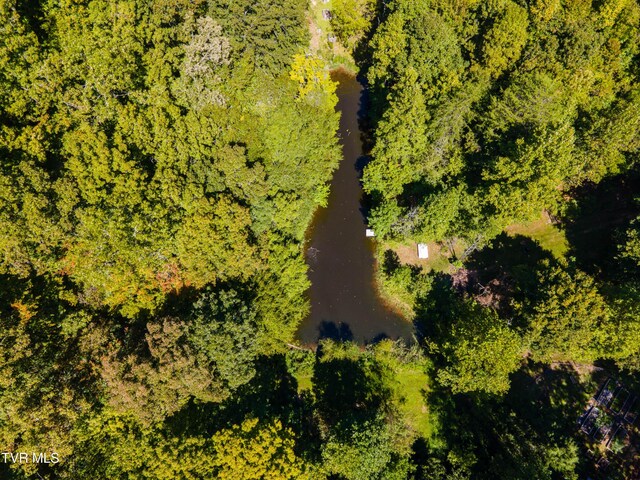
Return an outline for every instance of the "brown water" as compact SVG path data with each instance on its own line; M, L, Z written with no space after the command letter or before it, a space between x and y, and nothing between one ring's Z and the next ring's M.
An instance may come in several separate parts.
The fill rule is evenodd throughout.
M308 233L307 252L306 256L309 267L311 314L303 322L298 332L298 338L302 343L311 344L324 337L368 343L386 337L412 339L413 326L383 305L377 294L374 281L374 251L373 240L365 236L366 223L361 210L362 190L357 165L363 154L358 119L363 89L356 79L344 71L338 70L331 73L338 83L338 109L341 113L340 134L343 151L343 158L333 178L327 208L318 209Z

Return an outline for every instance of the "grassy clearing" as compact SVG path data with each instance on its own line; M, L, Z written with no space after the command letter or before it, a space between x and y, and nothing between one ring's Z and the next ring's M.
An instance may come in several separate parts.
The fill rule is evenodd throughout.
M414 316L413 305L415 292L393 282L382 273L381 265L386 251L390 250L396 253L401 265L406 265L418 267L422 273L436 272L451 273L454 268L450 262L451 254L447 248L435 243L429 243L429 259L418 259L417 247L415 243L408 244L390 240L378 243L376 254L376 285L380 298L387 306L407 320L411 320Z
M299 394L304 390L311 390L313 385L312 381L314 370L315 356L315 352L305 349L292 349L287 352L286 359L288 370L293 376L297 383L297 390Z
M357 73L358 69L350 53L337 39L333 43L328 41L330 36L335 36L330 21L323 18L322 14L323 10L332 10L332 1L330 0L326 3L321 0L310 0L310 4L307 21L308 21L311 38L310 43L310 53L318 56L322 58L329 64L329 68L333 69L341 66L350 71Z
M451 268L450 258L450 254L446 247L434 242L428 243L429 255L429 259L422 259L418 258L417 247L416 243L407 244L395 241L386 241L379 245L380 251L393 250L397 254L402 264L419 266L426 273L433 271L436 272L449 272Z
M420 436L428 439L432 433L432 425L428 407L425 400L425 396L428 384L428 376L424 370L410 365L397 371L397 379L400 385L400 388L404 395L404 400L400 407L410 428Z
M522 224L515 224L510 226L505 229L506 233L510 236L520 235L528 237L538 242L542 248L550 252L558 259L563 258L569 250L569 244L564 232L557 227L549 223L544 217L533 222Z
M422 354L420 348L416 346L410 347L400 347L389 339L376 345L375 354L379 361L386 363L393 373L396 404L406 423L409 430L417 436L429 439L434 432L433 420L426 402L426 396L429 390L430 380L428 372L430 364Z

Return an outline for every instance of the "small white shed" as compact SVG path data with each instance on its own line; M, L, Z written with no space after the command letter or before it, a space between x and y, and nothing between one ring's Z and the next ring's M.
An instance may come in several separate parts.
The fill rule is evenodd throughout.
M370 228L366 228L365 233L366 237L375 237L375 233L373 229Z
M418 254L418 258L422 259L426 259L429 257L428 246L427 244L423 243L418 243L417 246Z

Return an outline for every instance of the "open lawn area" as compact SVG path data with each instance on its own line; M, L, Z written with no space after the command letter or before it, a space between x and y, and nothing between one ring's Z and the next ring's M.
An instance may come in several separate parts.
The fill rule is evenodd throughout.
M397 254L401 264L420 266L425 273L430 271L441 272L449 272L452 267L450 260L451 255L446 247L438 243L432 242L428 243L429 258L425 259L418 258L417 243L412 243L408 244L394 241L386 241L380 245L381 251L392 250Z
M552 253L558 259L564 257L569 249L569 244L564 232L557 226L553 225L546 218L542 218L532 222L521 224L515 224L510 226L505 229L506 233L510 236L521 235L530 238L539 243L540 247Z
M404 395L404 401L400 407L406 417L407 422L411 429L418 433L421 437L428 438L432 435L432 424L425 398L426 390L428 383L428 376L424 369L412 366L406 366L397 373L397 379L400 385L400 388Z

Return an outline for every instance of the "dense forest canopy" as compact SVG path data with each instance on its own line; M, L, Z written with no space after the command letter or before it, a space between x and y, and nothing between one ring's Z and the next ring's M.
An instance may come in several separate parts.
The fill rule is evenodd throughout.
M640 173L640 6L636 0L331 0L327 3L302 0L0 0L0 452L56 452L58 463L0 462L0 477L62 479L344 479L348 480L459 479L577 479L595 473L575 423L605 370L622 378L630 391L640 392ZM352 54L369 94L367 133L371 146L362 178L379 252L380 288L400 300L417 329L415 345L383 340L368 346L324 339L312 351L295 343L295 332L308 311L304 237L315 211L327 202L330 179L340 160L336 87L329 73L331 59L320 54L313 14L318 8L332 11L329 36ZM402 261L389 244L424 242L453 251L446 268L426 270ZM609 479L637 476L637 427L614 446L617 464ZM547 218L570 246L566 252L513 231Z
M371 219L380 234L406 236L425 241L441 241L458 237L478 249L513 223L538 219L543 210L559 216L567 206L566 195L574 187L632 168L640 143L640 101L637 78L639 8L637 2L617 1L594 3L581 1L520 3L506 0L483 2L392 2L387 5L384 21L371 38L371 62L366 74L376 98L376 142L365 175L365 187L377 200Z
M638 69L640 8L636 2L533 2L529 7L508 0L487 2L392 2L385 11L385 19L372 36L367 74L375 99L373 161L365 168L364 185L374 201L370 219L379 234L387 237L458 244L460 266L512 224L534 221L544 215L563 218L575 203L577 189L635 169L640 148L640 93L637 80ZM537 293L524 290L508 314L527 318L513 324L521 331L527 352L536 360L592 361L602 357L621 358L639 350L635 334L639 320L627 315L616 299L622 286L618 277L600 285L571 261L541 263ZM632 260L635 242L635 227L632 223L620 255ZM507 341L503 334L490 333L497 323L489 321L484 335ZM499 342L492 345L495 352L512 350ZM452 335L457 343L463 338L455 326ZM483 322L477 316L472 329L479 329ZM482 381L478 388L490 389L490 383ZM466 310L460 318L476 315ZM468 353L468 345L457 346Z
M89 439L120 438L119 430L155 433L164 420L194 402L220 404L254 377L257 357L281 352L307 310L303 294L307 285L300 243L313 211L326 200L328 179L338 160L334 87L321 60L304 56L308 34L304 22L307 3L287 0L279 2L155 1L1 2L0 58L1 62L0 272L2 276L2 324L0 442L3 452L30 449L60 452L65 477L85 479L95 464L79 465L78 447ZM117 478L117 461L104 458L104 478ZM136 475L144 475L140 466L122 464Z
M469 440L472 445L471 478L574 478L589 463L578 451L570 427L543 425L523 412L532 388L523 386L529 377L542 384L564 365L581 365L613 372L632 372L626 377L637 389L640 327L638 287L638 154L640 150L640 5L632 1L410 1L398 0L384 3L376 21L365 28L354 51L363 58L364 72L372 95L370 121L372 133L371 161L364 169L364 187L371 201L370 223L389 249L381 253L383 287L410 308L434 367L435 381L446 391L465 394L439 414L459 426L446 428L450 453ZM393 247L400 242L422 242L450 252L451 268L427 273L401 261ZM528 237L537 228L568 240L568 252L546 237L535 241ZM493 425L476 423L486 408L514 415L513 422L491 415ZM620 459L616 475L633 478L638 465ZM497 451L478 447L491 438L493 429L500 430ZM443 478L456 478L456 465L441 452L439 458L449 464ZM465 424L459 408L479 408ZM563 413L579 418L580 403ZM358 8L362 20L367 19L366 1ZM541 396L553 406L556 391ZM550 445L540 438L545 432L553 432ZM566 387L562 404L572 404ZM637 458L637 446L626 458Z

